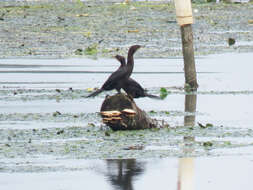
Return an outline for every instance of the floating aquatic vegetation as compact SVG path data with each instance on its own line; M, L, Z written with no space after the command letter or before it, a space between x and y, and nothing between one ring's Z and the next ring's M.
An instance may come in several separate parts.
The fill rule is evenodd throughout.
M162 87L161 89L160 87L160 97L163 99L165 99L167 96L169 92L168 93L167 89Z
M198 126L199 124L200 128L206 129L204 128L213 127L213 124L209 123L208 123L204 125L199 122L198 121Z
M230 46L234 45L236 41L235 40L234 38L228 38L228 42L229 46Z

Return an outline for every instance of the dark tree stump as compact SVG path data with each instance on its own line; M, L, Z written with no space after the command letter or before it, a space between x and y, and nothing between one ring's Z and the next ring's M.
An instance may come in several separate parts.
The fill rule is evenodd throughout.
M103 103L101 107L101 115L103 119L103 122L107 125L113 130L134 130L143 129L156 128L158 125L156 120L152 119L142 110L136 105L133 99L128 96L124 94L118 94L111 96L107 96ZM106 111L116 111L115 113L116 117L111 117L107 120L108 118L104 115L102 114ZM136 113L135 114L127 112L125 109L129 109L134 111Z

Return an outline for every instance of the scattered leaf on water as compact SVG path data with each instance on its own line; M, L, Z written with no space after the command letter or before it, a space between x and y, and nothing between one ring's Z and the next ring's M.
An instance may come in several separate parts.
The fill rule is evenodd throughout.
M228 41L229 46L236 44L235 43L235 39L233 38L229 38Z
M209 123L208 124L207 122L206 127L213 127L213 124Z
M144 19L142 18L136 18L136 21L144 21Z
M6 145L5 146L10 147L12 146L8 144L4 144Z
M195 141L195 137L191 136L184 136L184 141L189 141L187 142L191 141L194 142Z
M84 54L89 55L93 55L97 54L97 44L94 44L88 47L84 50Z
M110 136L110 133L107 131L105 131L105 136Z
M64 133L64 130L59 130L59 132L58 130L56 134L59 135Z
M76 54L74 55L83 55L83 51L84 53L83 49L79 48L77 49L76 49L74 53Z
M207 0L208 3L212 2L216 2L216 0Z
M76 17L88 17L90 15L86 13L83 14L77 14Z
M131 5L130 10L136 10L136 7L132 6Z
M198 122L198 125L202 128L206 128L206 126Z
M161 89L160 87L160 97L163 99L167 97L168 93L167 89L162 87Z
M248 20L249 25L250 24L253 24L253 20Z
M208 147L214 146L213 145L213 143L209 141L206 142L205 143L204 141L203 146Z
M88 38L91 37L91 33L92 34L89 30L88 32L84 32L83 35Z
M88 126L91 127L95 127L95 124L93 123L88 123Z
M76 0L76 5L79 7L83 7L84 6L84 2L83 2L80 0Z
M122 149L125 150L141 150L145 147L141 145L136 145L134 146L130 146Z
M173 24L178 22L175 20L167 20L166 23L173 23Z
M128 30L128 33L138 33L140 31L137 29L135 30Z
M62 91L60 89L56 89L56 92L60 93Z
M102 53L109 53L115 51L112 49L104 48L106 49L102 49Z
M150 129L150 130L155 132L160 130L160 128L154 128ZM145 136L142 134L138 135L141 136Z
M208 123L205 125L202 124L198 122L198 124L200 127L201 128L206 129L204 128L213 127L213 124L209 123Z
M62 17L59 16L57 17L58 21L62 21L66 20Z
M53 113L53 117L55 117L60 115L62 114L58 111L57 111Z
M229 146L232 144L230 141L226 141L225 140L224 145Z
M94 88L87 88L86 91L88 92L92 92L96 89Z

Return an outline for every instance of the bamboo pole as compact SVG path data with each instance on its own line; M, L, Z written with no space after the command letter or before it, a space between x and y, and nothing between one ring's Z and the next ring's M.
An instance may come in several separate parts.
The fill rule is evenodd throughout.
M191 90L196 90L198 86L197 81L195 63L194 55L193 42L193 37L192 28L193 20L191 4L191 0L174 0L175 4L176 12L177 22L180 26L181 31L182 45L184 61L185 81L185 87L189 86Z

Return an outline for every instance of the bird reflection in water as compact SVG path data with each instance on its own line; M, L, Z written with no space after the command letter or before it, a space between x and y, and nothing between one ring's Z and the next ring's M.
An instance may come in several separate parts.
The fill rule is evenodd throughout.
M111 184L115 190L134 190L134 182L137 178L139 176L145 172L145 162L140 162L134 159L119 159L121 160L114 159L106 160L107 167L107 171L106 175L108 180ZM194 190L194 157L182 157L184 158L179 158L178 163L178 173L177 190ZM191 113L184 116L184 123L185 127L195 127L195 117L197 97L195 94L187 94L185 97L185 113ZM182 148L182 152L188 153L194 151L194 148L190 144L194 141L194 137L186 136L184 139L184 145Z
M134 159L118 159L120 160L114 159L109 159L111 160L106 160L107 166L107 175L108 179L111 183L114 188L115 189L120 190L118 189L127 190L133 190L133 183L136 177L144 172L144 162L138 162Z

